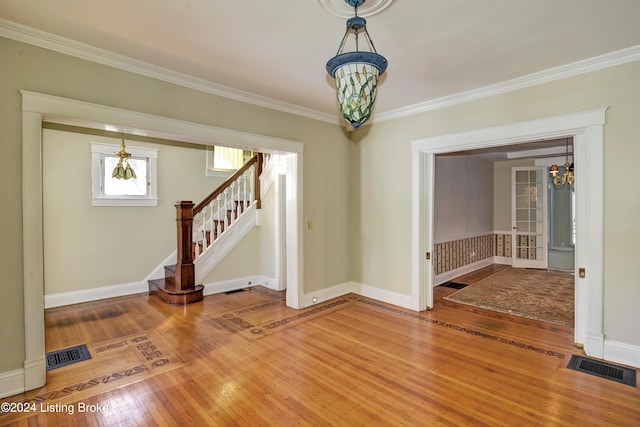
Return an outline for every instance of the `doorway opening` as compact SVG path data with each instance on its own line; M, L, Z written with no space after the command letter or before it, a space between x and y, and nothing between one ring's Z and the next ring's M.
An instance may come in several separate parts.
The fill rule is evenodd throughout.
M529 141L546 140L571 136L574 142L575 161L580 167L575 170L576 186L576 264L582 274L575 276L575 317L574 342L583 346L588 355L602 358L604 352L603 319L603 263L602 259L603 227L603 158L604 128L606 107L597 109L499 126L412 141L413 160L412 165L412 187L413 271L412 292L420 310L433 307L433 288L435 284L431 254L434 247L434 222L435 158L437 154L517 145Z
M547 244L551 234L550 226L554 213L550 208L548 170L558 154L564 152L566 139L555 138L487 149L444 153L435 155L434 211L434 285L439 286L443 284L474 285L445 296L448 300L501 312L505 312L573 327L574 280L572 275L557 276L561 271L546 271L553 266ZM557 218L556 227L563 218ZM571 253L571 267L574 261Z
M105 122L117 126L118 130L128 134L144 128L148 136L212 146L212 141L224 140L229 146L253 148L258 151L286 154L287 194L292 196L286 199L286 251L287 305L293 308L299 308L303 277L302 235L297 229L302 220L302 160L303 144L300 142L252 134L132 111L22 90L22 144L23 200L24 292L25 337L24 390L31 390L43 386L46 382L44 318L44 279L42 197L42 121L85 127L102 126Z

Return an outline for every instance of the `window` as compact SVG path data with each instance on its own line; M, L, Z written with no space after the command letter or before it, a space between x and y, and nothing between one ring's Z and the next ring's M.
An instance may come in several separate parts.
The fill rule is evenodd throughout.
M228 177L234 172L241 168L253 155L253 152L242 149L218 146L207 146L206 155L206 176L223 177Z
M158 150L156 149L127 146L125 150L133 155L127 160L137 176L127 180L112 178L112 172L120 159L114 154L120 150L120 145L91 142L92 158L92 205L97 206L157 206L157 160Z

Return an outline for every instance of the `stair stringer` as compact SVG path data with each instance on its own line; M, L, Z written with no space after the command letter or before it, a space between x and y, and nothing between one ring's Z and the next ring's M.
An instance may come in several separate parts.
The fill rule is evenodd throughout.
M260 225L260 216L261 210L256 208L256 203L254 202L244 212L227 230L219 236L209 248L194 261L195 271L195 283L200 284L205 277L214 269L249 232L254 227Z

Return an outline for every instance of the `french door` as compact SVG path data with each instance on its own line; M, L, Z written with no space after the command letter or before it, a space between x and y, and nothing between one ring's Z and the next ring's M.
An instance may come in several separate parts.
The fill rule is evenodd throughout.
M513 167L511 183L512 217L512 248L513 266L521 268L548 268L548 259L547 190L547 169L545 165L536 167Z

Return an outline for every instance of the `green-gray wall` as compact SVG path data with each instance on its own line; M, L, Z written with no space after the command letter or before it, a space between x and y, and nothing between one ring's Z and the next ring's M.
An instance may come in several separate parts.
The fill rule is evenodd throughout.
M640 155L640 128L637 124L640 94L640 62L631 63L562 80L408 117L373 124L347 136L339 126L226 99L20 43L0 38L0 181L5 206L0 217L0 256L3 274L0 304L0 339L4 344L0 359L0 374L22 368L24 359L23 279L20 88L43 93L216 126L304 142L303 187L303 221L313 220L313 230L304 229L304 292L308 293L346 282L358 282L401 294L411 295L411 140L522 121L608 106L604 150L604 338L635 346L640 346L640 331L635 327L640 306L640 282L634 274L640 230L634 219L640 215L640 194L624 184ZM384 97L384 84L378 96Z
M376 230L362 232L360 259L353 262L358 268L352 280L399 293L411 294L411 155L410 141L414 140L598 108L608 106L604 131L604 327L605 339L635 346L640 345L640 330L636 327L640 310L640 280L634 272L638 251L635 244L640 240L640 229L635 220L640 214L640 193L625 185L640 156L640 127L637 122L640 111L640 61L626 64L504 94L398 119L372 124L366 133L354 135L359 163L356 180L362 184L353 221L362 230ZM384 96L384 86L380 87L380 96Z
M310 292L350 281L349 268L350 255L348 206L351 199L349 180L352 145L341 128L336 125L238 102L57 53L30 45L0 38L0 157L0 187L5 207L0 215L0 258L2 262L3 279L0 285L0 321L3 326L0 330L0 341L4 344L0 354L0 373L22 369L24 360L24 345L21 153L21 89L225 128L304 142L303 187L303 218L313 220L314 229L304 231L304 292Z

